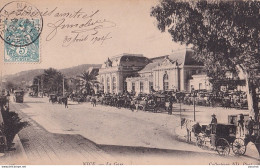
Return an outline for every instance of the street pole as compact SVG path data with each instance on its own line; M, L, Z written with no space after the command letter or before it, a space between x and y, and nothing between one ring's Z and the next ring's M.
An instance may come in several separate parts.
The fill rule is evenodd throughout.
M64 85L65 80L64 82L64 75L63 78L63 98L65 94L64 91L64 87L65 83Z
M180 121L182 121L181 114L181 101L180 104ZM182 123L181 125L181 130L182 128Z
M40 87L39 85L41 84L39 83L39 81L40 83L39 78L37 78L38 82L38 90L37 97L39 95Z
M158 62L158 92L160 88L159 83L159 79L160 81L159 76L159 66L160 64Z
M193 97L194 110L194 121L196 121L195 114L195 93L192 94L194 94Z
M43 98L43 78L41 74L41 84L42 96Z

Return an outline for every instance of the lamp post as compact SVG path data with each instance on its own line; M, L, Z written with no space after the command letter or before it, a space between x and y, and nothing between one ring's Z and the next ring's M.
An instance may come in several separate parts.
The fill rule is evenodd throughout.
M65 77L63 75L63 98L65 94Z
M194 121L196 121L195 112L196 111L195 106L195 101L196 93L193 88L192 93L193 99L194 113Z
M158 86L158 92L160 88L159 83L159 79L160 81L159 76L159 68L160 64L158 62L157 68L158 66L158 84L157 88Z
M180 119L181 117L181 110L182 112L181 105L181 98L179 99L180 107Z
M44 93L43 88L43 76L41 74L41 84L42 96L42 98Z
M37 79L37 96L39 96L40 88L41 85L42 96L43 98L43 77L41 76L39 77L34 78Z
M34 78L37 79L37 97L38 97L40 89L39 86L40 88L40 82L38 77Z

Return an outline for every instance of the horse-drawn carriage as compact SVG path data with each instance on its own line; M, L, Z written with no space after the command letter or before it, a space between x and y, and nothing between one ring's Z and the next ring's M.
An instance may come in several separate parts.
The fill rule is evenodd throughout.
M49 97L49 102L55 103L56 101L57 103L57 95L55 94L50 94Z
M135 99L135 105L137 109L142 109L144 111L151 111L155 112L162 111L166 110L166 104L167 96L162 94L154 94L150 95L147 95L143 97L139 97Z
M198 93L195 101L196 103L196 105L205 106L210 106L211 102L211 97L213 96L209 94L211 93L203 92L202 93Z
M243 139L239 138L236 138L236 126L233 124L212 124L208 125L202 125L202 129L200 134L197 135L197 139L196 142L197 146L201 147L202 148L207 146L208 147L214 148L220 155L229 155L231 147L232 149L234 154L239 155L244 155L246 151L246 147Z
M13 98L14 102L19 103L23 103L24 99L24 91L22 90L16 90L15 89Z
M110 95L105 95L102 97L101 104L108 105L112 104L111 103L111 100L112 96Z

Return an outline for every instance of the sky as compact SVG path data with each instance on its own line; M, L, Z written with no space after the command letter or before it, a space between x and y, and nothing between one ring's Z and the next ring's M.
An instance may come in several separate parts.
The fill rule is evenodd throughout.
M1 62L3 66L2 71L3 75L15 73L26 70L51 67L59 69L71 67L83 64L102 64L107 58L124 53L142 54L146 57L150 58L169 54L173 51L186 47L173 42L171 37L168 32L163 33L158 30L155 18L150 16L151 7L159 3L159 0L94 0L55 0L43 1L29 0L29 3L38 9L42 13L43 21L43 29L40 35L39 54L40 52L40 63L28 64L30 63L5 63ZM47 38L59 23L63 22L65 26L86 23L90 18L92 22L99 21L105 21L102 25L105 29L99 29L97 34L91 31L80 33L78 37L83 37L88 36L87 40L79 42L72 42L77 34L71 31L82 30L78 27L72 28L64 28L58 27L55 36L50 39ZM79 10L84 14L90 15L95 13L92 17L87 19L62 17L61 14L67 13L74 14ZM3 42L1 39L0 44L0 52L3 57ZM7 0L0 1L0 8L10 1ZM102 42L101 38L109 38ZM94 37L96 41L91 40ZM53 9L54 11L50 14Z

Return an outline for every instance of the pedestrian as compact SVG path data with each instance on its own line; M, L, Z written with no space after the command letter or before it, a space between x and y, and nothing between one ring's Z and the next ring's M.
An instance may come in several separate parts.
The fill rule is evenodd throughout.
M245 115L241 114L239 116L238 124L239 134L241 138L241 132L243 136L244 134L244 116Z
M68 98L66 96L64 99L65 108L68 108Z
M172 115L172 110L173 100L173 96L170 96L169 101L168 114L171 115Z
M212 114L212 117L211 124L217 124L217 119L215 114Z
M248 130L248 131L250 137L253 133L254 121L252 117L253 116L250 116L247 122L247 125L246 126Z
M94 97L92 97L92 101L93 107L96 107L96 98Z

